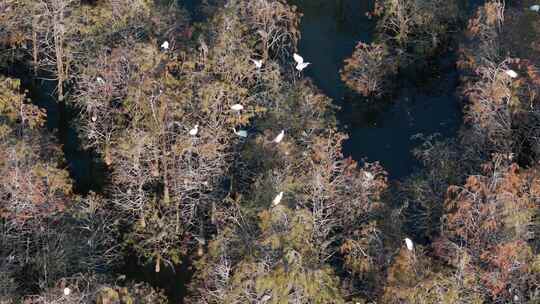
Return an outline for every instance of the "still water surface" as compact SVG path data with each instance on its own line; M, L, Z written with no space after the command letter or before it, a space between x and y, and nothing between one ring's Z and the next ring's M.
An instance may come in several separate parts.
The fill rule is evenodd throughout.
M342 130L351 136L344 144L344 154L358 160L379 161L389 173L391 178L402 178L410 174L418 164L410 152L419 142L410 138L414 135L420 133L427 135L439 132L444 137L455 136L461 121L460 105L455 95L458 82L458 75L455 68L455 59L453 54L447 54L434 65L435 69L427 72L427 77L416 71L403 71L397 79L398 88L393 96L377 100L368 100L348 90L340 80L339 72L343 65L343 60L351 55L356 44L360 41L367 43L373 41L375 22L367 17L366 12L373 10L373 1L343 0L290 0L303 14L301 25L302 36L299 45L299 51L306 60L314 63L306 70L305 75L312 78L318 87L341 107L338 116Z

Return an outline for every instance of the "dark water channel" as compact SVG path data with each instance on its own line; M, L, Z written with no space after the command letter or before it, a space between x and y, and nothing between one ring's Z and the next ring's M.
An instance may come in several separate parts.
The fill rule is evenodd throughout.
M15 64L9 68L0 72L4 75L11 77L20 79L22 88L27 91L28 98L30 98L34 104L45 110L47 115L46 124L47 129L56 137L56 142L60 144L63 152L65 163L61 165L68 170L72 179L75 193L86 195L90 191L101 193L108 179L108 173L105 165L94 151L84 149L80 138L75 119L78 110L70 103L59 103L56 98L55 91L55 82L48 79L47 75L42 75L38 77L33 77L33 72L27 67L21 64Z
M417 71L402 71L395 81L398 88L392 96L377 100L366 99L348 90L340 79L339 72L343 65L343 60L351 55L356 44L360 41L367 43L373 41L375 21L368 18L366 13L373 9L373 1L343 0L291 0L303 14L301 29L302 36L299 45L299 51L306 60L313 63L306 71L305 75L312 78L318 87L341 107L338 116L341 127L350 137L344 144L344 154L358 160L379 161L394 179L402 178L410 174L418 165L410 150L419 144L418 140L412 140L412 136L420 133L426 135L438 133L443 137L455 136L461 122L461 106L455 93L458 85L458 75L455 65L455 54L451 51L437 59L430 70L421 72Z

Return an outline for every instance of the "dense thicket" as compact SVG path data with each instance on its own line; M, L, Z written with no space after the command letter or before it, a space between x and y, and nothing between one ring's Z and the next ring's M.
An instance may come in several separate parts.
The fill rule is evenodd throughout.
M193 260L193 272L184 301L188 303L532 303L540 300L538 243L537 239L540 187L538 165L540 150L539 81L534 57L503 38L521 17L538 26L531 12L505 7L500 1L485 1L461 30L466 14L457 1L385 0L376 4L377 38L373 44L359 43L342 72L342 81L362 95L380 95L389 92L392 81L406 67L423 65L457 39L448 32L461 32L459 55L465 121L457 138L424 137L424 143L414 151L424 168L391 188L385 170L377 163L359 163L343 156L341 146L347 135L337 129L335 105L308 79L297 73L291 64L299 38L300 12L282 0L207 1L199 13L206 19L195 24L181 5L149 0L109 0L87 1L63 0L0 0L0 67L7 73L0 78L0 303L166 303L164 293L149 285L124 276L124 258L134 255L141 263L151 265L156 273ZM111 176L103 193L75 194L60 145L44 125L48 114L30 102L18 79L6 76L15 66L28 72L25 80L37 82L43 77L54 78L56 102L79 109L74 122L85 148L95 151L107 166ZM405 236L415 241L411 251L402 244Z

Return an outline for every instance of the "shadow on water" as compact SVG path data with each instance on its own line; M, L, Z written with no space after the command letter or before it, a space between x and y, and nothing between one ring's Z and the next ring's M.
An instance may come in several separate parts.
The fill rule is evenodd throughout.
M61 145L64 156L65 164L62 164L69 172L72 179L75 193L82 194L86 194L91 191L101 193L103 190L109 176L108 171L105 165L94 151L84 149L78 133L76 123L77 109L71 104L57 103L55 95L55 82L50 80L34 78L32 72L26 69L24 65L18 64L14 64L11 68L0 72L7 76L20 79L22 88L27 91L28 98L36 105L45 110L47 115L46 125L48 130L56 136L57 142Z
M184 259L181 264L174 268L162 266L159 273L155 273L155 265L151 264L142 264L137 257L134 255L125 258L126 264L121 271L131 280L139 282L146 282L153 286L164 290L170 303L179 304L184 303L184 298L187 293L187 286L193 274L192 261L189 256Z
M450 51L435 62L431 71L423 71L424 75L420 75L418 71L403 71L396 80L398 88L393 96L380 100L370 101L348 90L340 79L339 72L343 65L343 61L351 55L356 44L360 41L367 43L372 42L376 22L368 18L366 13L373 10L374 1L340 0L333 1L323 0L290 0L291 4L298 6L303 15L301 26L302 37L299 43L299 52L309 61L313 63L304 74L313 79L319 88L334 100L342 109L337 114L342 129L349 134L349 138L344 144L343 149L345 156L351 156L357 160L379 161L389 173L391 178L400 179L410 174L418 165L410 151L420 143L410 138L414 135L421 133L425 135L439 133L444 137L455 136L461 123L461 106L455 93L458 85L458 73L455 66L455 52ZM483 1L469 1L469 12Z

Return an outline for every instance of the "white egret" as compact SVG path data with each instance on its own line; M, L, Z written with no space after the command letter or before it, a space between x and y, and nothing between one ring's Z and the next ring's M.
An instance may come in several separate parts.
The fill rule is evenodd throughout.
M283 130L274 138L273 142L275 143L279 143L283 140L285 133L285 131Z
M198 133L198 129L199 125L197 124L189 131L189 135L194 136L196 136Z
M161 48L164 50L168 50L169 48L169 43L168 41L164 41L161 45Z
M105 80L101 77L99 75L96 79L96 81L99 85L103 85L105 84Z
M96 122L97 120L97 115L95 114L94 113L91 117L92 122Z
M510 70L506 70L505 73L512 78L517 78L518 76L517 72L513 71L515 70L508 69Z
M306 62L304 62L304 59L299 54L295 53L294 52L293 57L295 62L297 63L296 68L299 71L301 71L311 64L312 63Z
M194 236L196 237L194 237L197 242L201 245L205 245L206 243L206 239L202 237Z
M264 295L261 299L261 303L265 303L269 301L270 300L272 296L268 294Z
M257 69L260 69L262 67L263 63L263 62L264 61L260 60L251 59L252 63L253 62Z
M244 109L244 106L240 104L235 104L230 107L231 109L232 110L238 112Z
M67 287L63 289L63 292L65 296L66 296L70 295L71 291L71 289Z
M529 9L532 11L536 12L540 12L540 5L538 4L534 4L536 5L532 5Z
M281 202L283 195L283 191L282 191L273 199L272 203L274 207L275 206L277 205Z
M406 246L409 251L412 251L414 249L414 245L412 240L408 238L405 238L405 240Z
M248 132L245 130L241 130L237 131L233 126L233 132L240 137L246 138L248 136Z
M367 180L371 180L370 181L374 179L374 177L372 173L367 171L365 171L364 174Z

